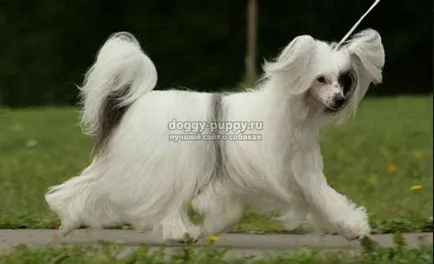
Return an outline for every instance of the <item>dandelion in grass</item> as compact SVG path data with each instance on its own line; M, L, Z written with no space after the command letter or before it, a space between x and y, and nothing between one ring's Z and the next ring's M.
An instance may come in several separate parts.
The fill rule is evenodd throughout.
M423 186L419 184L418 184L411 186L411 190L414 191L419 191L423 189Z
M419 159L423 158L424 155L423 154L421 151L415 151L413 152L413 156L415 159Z
M212 235L207 237L207 241L211 243L217 242L219 239L219 237L218 236L214 236Z
M387 169L388 173L392 173L391 174L396 172L398 168L397 167L394 163L389 163L387 167Z
M375 186L377 184L377 180L375 176L370 176L369 178L368 176L367 183L370 185Z

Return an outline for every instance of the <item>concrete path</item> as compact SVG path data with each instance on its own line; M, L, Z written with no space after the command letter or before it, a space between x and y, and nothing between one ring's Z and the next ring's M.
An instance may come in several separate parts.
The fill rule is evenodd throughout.
M215 244L220 247L230 249L228 253L238 257L243 256L255 256L282 251L294 250L303 246L310 249L321 250L360 250L361 246L359 241L348 241L341 237L331 235L320 237L316 235L269 234L222 234ZM0 230L0 250L7 250L20 244L24 244L34 247L51 244L95 244L102 240L111 242L124 244L128 248L132 250L140 245L146 244L152 247L169 246L174 246L165 243L153 235L140 233L132 230L94 230L90 231L82 230L77 230L65 237L61 238L56 236L56 230L33 230L24 229L20 230ZM409 233L403 235L409 247L416 247L433 244L433 233ZM394 247L393 235L389 234L383 234L379 235L372 235L372 239L378 243L381 247ZM198 242L199 247L204 242Z
M144 244L151 246L174 246L169 244L165 244L162 240L153 235L140 233L132 230L77 230L65 237L60 238L56 236L56 230L46 229L37 230L27 229L18 229L12 230L4 229L0 231L0 249L6 249L21 244L33 245L37 246L51 244L95 244L102 240L132 246L138 246ZM329 235L321 237L311 234L306 235L284 234L233 234L230 233L221 235L215 245L225 248L277 249L283 250L288 249L296 249L303 246L312 249L357 249L361 247L359 241L349 241L339 236ZM433 233L409 233L403 235L409 247L416 247L433 244ZM381 246L386 247L394 247L393 234L377 234L370 237ZM201 246L204 242L198 242Z

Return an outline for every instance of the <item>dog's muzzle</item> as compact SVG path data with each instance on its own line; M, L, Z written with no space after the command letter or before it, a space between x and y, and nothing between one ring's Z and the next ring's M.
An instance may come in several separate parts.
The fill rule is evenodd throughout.
M326 110L327 112L331 112L332 113L337 112L345 107L347 102L347 99L343 96L339 94L340 95L336 95L333 101L333 102L332 106L327 107Z

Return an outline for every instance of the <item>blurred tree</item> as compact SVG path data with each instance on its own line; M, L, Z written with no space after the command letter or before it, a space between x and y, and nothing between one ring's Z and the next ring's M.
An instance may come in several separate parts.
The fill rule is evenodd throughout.
M373 1L345 1L331 0L311 1L289 1L273 0L261 1L259 10L257 0L234 1L230 0L148 0L144 1L86 0L67 1L45 0L34 1L28 0L0 1L0 28L3 38L0 44L0 104L10 106L53 105L75 104L77 100L77 85L81 84L84 74L92 63L98 49L108 36L115 31L130 31L137 36L144 49L156 64L159 74L158 89L187 86L192 90L206 91L228 89L238 86L240 81L255 73L264 59L271 59L298 34L309 34L319 39L338 41ZM370 95L391 95L407 93L432 93L432 0L414 1L382 1L357 30L373 27L381 33L386 52L386 62L383 85L370 90Z
M245 61L246 81L247 83L251 84L256 81L257 77L256 66L256 58L257 24L257 4L258 6L257 0L247 0L246 16L247 24L246 55Z

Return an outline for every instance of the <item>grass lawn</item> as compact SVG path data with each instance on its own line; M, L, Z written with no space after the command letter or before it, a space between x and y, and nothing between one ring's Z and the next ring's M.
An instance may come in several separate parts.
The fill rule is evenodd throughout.
M103 242L98 245L90 246L49 246L32 250L25 246L19 246L11 252L0 256L0 264L21 263L41 264L52 263L69 263L73 264L86 263L91 264L126 263L154 263L205 264L235 263L266 264L288 263L295 264L315 264L319 263L328 264L387 264L394 263L423 264L433 263L433 246L416 249L407 248L396 235L396 248L378 248L372 245L365 244L363 252L345 251L331 253L331 252L312 251L304 248L290 252L281 252L257 258L237 258L226 256L226 251L215 247L211 244L201 248L194 248L188 245L183 246L169 252L167 249L151 250L145 246L141 246L136 250L126 251L122 245L109 244Z
M322 139L322 150L324 155L326 175L331 185L357 203L365 206L368 210L373 226L380 232L419 230L433 230L432 217L433 213L432 134L432 97L397 97L392 98L366 99L360 108L356 119L343 126L334 127L325 133ZM15 110L0 109L0 228L51 228L58 225L58 220L48 209L43 199L43 195L48 186L59 183L79 173L88 163L91 146L91 140L81 134L78 124L79 111L75 108L39 108ZM232 231L253 232L271 232L282 231L281 224L250 212Z

